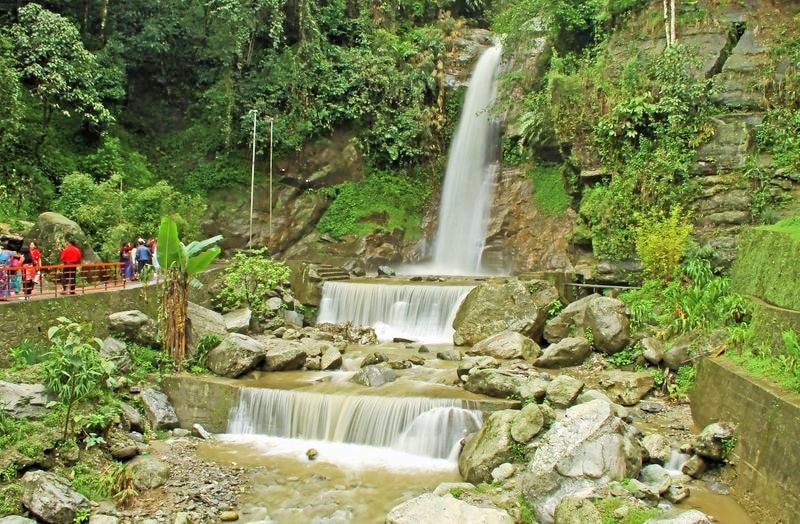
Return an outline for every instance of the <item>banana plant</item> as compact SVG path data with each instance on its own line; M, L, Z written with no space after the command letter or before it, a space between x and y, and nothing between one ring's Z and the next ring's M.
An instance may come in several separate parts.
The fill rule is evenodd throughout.
M219 256L221 249L216 245L223 237L219 235L202 241L194 241L185 246L179 239L176 222L168 217L163 217L159 229L156 256L164 282L161 316L164 348L169 351L179 370L185 357L188 326L188 289L190 285L197 287L202 285L195 277L203 271Z

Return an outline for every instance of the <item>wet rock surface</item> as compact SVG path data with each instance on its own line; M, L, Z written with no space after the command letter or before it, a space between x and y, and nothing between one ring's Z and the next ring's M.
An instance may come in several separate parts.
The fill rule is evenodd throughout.
M217 375L230 378L236 378L256 368L264 359L266 355L266 348L255 339L239 333L231 333L225 337L219 345L210 350L206 358L206 365L210 371Z
M159 347L158 328L156 321L144 313L138 310L129 310L111 314L108 318L108 331L113 334L127 340L149 347Z

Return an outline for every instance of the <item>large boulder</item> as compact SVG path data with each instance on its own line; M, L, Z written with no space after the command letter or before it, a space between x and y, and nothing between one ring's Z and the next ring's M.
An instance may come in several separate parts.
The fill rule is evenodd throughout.
M541 432L554 418L554 413L552 409L546 406L531 403L522 408L514 418L511 425L510 432L513 439L518 442L524 444L528 442Z
M90 503L88 499L73 489L67 480L51 472L36 470L27 472L22 478L23 491L22 498L23 505L34 515L39 519L50 524L72 524L81 509L90 509Z
M508 398L513 396L517 391L521 383L520 377L505 371L489 368L474 369L470 372L464 385L464 388L472 392L498 398Z
M730 447L734 440L734 435L732 426L727 422L709 424L703 430L695 439L693 445L694 452L698 455L702 457L717 461L723 461L727 459L729 454L732 450Z
M252 311L248 308L242 308L223 315L223 319L227 331L232 332L245 334L249 332L252 320Z
M160 391L150 388L141 391L140 395L146 416L151 425L152 429L172 429L178 426L179 422L177 415L173 407L164 393Z
M108 330L112 335L116 335L126 340L148 347L158 347L160 344L158 333L158 326L155 320L139 310L129 310L111 314L108 318Z
M578 300L567 305L561 312L546 323L544 330L544 339L551 343L556 343L566 338L584 334L585 318L586 311L590 302L601 295L594 294Z
M0 381L0 410L18 418L34 418L46 415L46 406L50 400L46 387L41 384L22 384Z
M205 364L208 369L217 375L230 378L236 378L256 368L264 360L266 353L266 348L253 338L239 333L229 333L221 343L208 353Z
M220 314L212 310L189 301L187 309L187 317L189 328L189 335L187 339L187 355L192 356L196 352L198 342L203 335L208 334L213 334L222 339L229 333L227 327L224 317Z
M621 350L630 343L630 333L629 322L626 312L626 307L623 302L615 298L599 296L590 301L586 309L586 328L590 330L593 336L594 345L598 350L611 355Z
M483 482L491 482L491 471L501 464L510 461L512 449L514 442L511 435L511 426L520 412L516 410L499 410L491 414L477 433L468 438L458 460L459 470L463 478L467 481L476 484Z
M641 343L643 352L643 356L648 363L654 366L658 366L664 358L664 352L663 343L655 337L646 337L641 340Z
M541 355L534 363L537 367L552 368L556 368L580 365L591 354L591 343L585 338L581 336L579 337L571 337L565 338L556 343L552 344L544 349Z
M563 418L557 421L543 437L522 479L523 490L533 506L537 519L541 522L553 522L555 508L562 498L582 490L602 486L614 480L637 477L641 468L641 450L635 438L635 430L626 424L614 414L612 405L608 401L597 400L579 404L568 409Z
M648 522L648 524L711 524L712 520L705 514L698 510L673 510L652 518Z
M541 353L541 349L537 343L531 339L517 332L511 331L503 331L487 338L474 345L471 349L467 350L467 354L489 356L501 359L518 359L535 360Z
M548 385L546 391L546 398L555 408L566 408L573 404L584 387L584 382L576 378L566 375L559 375L552 380Z
M613 402L627 406L631 406L637 403L652 390L655 385L653 377L650 373L644 372L632 372L617 370L613 370L605 373L600 381L600 385L605 388L607 395Z
M493 524L513 524L514 520L507 512L498 509L477 507L457 499L450 495L438 496L431 493L426 493L403 503L393 508L386 517L385 524L459 524L470 523Z
M469 293L459 308L453 323L454 332L454 344L459 345L473 345L516 324L518 331L523 324L527 328L522 334L535 340L540 340L546 317L546 306L559 298L556 289L549 283L537 280L522 282L516 279L512 279L503 284L487 283L479 285Z
M463 360L456 370L457 376L460 378L466 377L473 370L489 368L499 368L500 364L494 357L484 356L480 357L474 357Z
M94 252L87 237L77 223L55 212L46 212L39 215L36 225L29 233L30 240L34 241L42 252L45 264L60 264L59 255L69 239L73 239L81 250L83 256L82 261L86 263L99 262L100 260Z
M397 376L395 372L392 368L385 365L369 365L362 368L351 377L352 382L369 387L377 387L389 382L396 380Z
M663 355L663 363L672 370L677 370L682 366L690 362L691 358L690 353L690 342L686 341L681 341L676 343L666 350Z
M668 438L663 435L656 433L646 435L642 438L641 443L644 450L647 461L656 464L662 465L668 463L672 453L671 444Z
M139 456L130 461L126 467L127 474L136 489L142 491L159 487L166 483L169 478L170 472L170 465L153 456Z
M276 339L265 340L266 351L266 355L262 365L262 369L268 371L289 371L302 369L307 359L307 354L306 350L299 342Z

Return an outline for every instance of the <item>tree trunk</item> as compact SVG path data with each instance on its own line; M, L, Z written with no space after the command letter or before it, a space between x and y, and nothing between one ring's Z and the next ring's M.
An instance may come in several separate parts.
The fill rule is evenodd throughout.
M676 33L676 0L671 0L671 7L670 12L671 16L670 33L670 37L671 45L673 45L677 42Z
M664 25L666 40L666 47L669 48L671 44L670 39L671 34L670 31L670 18L669 5L668 0L663 0L663 15Z
M163 338L164 348L170 353L179 371L186 354L188 294L188 282L175 270L165 273L164 292L161 312L163 329Z
M103 0L101 5L100 16L100 35L102 40L104 41L106 40L105 35L105 30L107 21L109 2L109 0Z

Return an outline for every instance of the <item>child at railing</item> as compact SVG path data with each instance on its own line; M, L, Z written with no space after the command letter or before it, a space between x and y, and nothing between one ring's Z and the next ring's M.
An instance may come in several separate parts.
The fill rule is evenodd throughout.
M10 264L12 254L13 253L6 249L4 245L0 244L0 301L6 301L10 293L9 276L7 268Z

